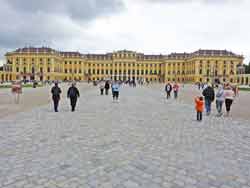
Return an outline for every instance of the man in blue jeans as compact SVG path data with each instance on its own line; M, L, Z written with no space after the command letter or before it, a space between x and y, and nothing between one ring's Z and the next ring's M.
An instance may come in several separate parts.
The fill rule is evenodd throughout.
M205 102L206 114L209 116L211 112L211 105L214 100L215 96L215 94L214 90L211 85L212 84L208 84L208 86L204 89L202 93L205 99Z

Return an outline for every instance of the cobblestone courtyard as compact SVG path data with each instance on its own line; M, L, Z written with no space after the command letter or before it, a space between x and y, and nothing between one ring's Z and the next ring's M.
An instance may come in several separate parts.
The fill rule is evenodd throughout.
M135 89L127 87L122 88L119 104L112 102L111 96L100 96L96 88L90 87L81 91L81 96L75 113L69 112L69 102L65 98L61 101L59 113L53 113L51 105L39 107L32 110L7 117L0 120L0 187L7 188L45 188L49 187L62 188L93 188L97 187L116 188L135 188L140 187L149 188L249 188L250 184L250 121L227 118L217 118L214 114L200 123L195 121L195 114L193 105L185 104L175 100L166 101L161 91L144 87Z

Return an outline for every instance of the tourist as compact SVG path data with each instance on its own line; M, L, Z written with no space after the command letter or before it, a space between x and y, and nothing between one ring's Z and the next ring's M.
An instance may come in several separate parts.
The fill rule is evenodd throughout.
M169 99L171 97L172 85L169 83L167 83L165 87L165 90L167 94L167 99Z
M224 94L224 90L222 85L219 85L218 88L218 90L216 94L216 107L218 114L218 116L222 116L223 112L222 114L222 107L225 100Z
M106 81L105 84L105 94L108 95L108 90L109 92L110 86L109 81Z
M178 98L179 86L175 81L175 83L173 87L174 94L174 98L177 99Z
M14 102L15 104L19 104L20 100L20 95L22 92L22 82L20 81L16 81L18 82L14 82L12 85L12 92L14 96Z
M67 97L70 98L71 110L73 112L75 111L75 107L76 107L77 100L80 96L79 90L76 88L76 84L77 83L73 82L71 87L69 88L67 93Z
M54 111L57 112L58 112L58 107L60 98L61 90L58 85L58 82L55 82L55 84L53 88L51 89L52 97L54 105Z
M103 95L105 87L105 84L102 80L99 85L101 86L99 86L100 90L100 94Z
M195 98L195 102L197 114L197 121L202 121L202 115L204 107L204 103L203 98L202 96L199 96Z
M113 100L118 100L119 94L119 87L120 87L118 83L117 82L116 80L112 85L112 88Z
M205 98L205 105L206 111L206 115L210 115L211 111L211 105L214 100L215 96L215 94L214 90L211 85L212 84L207 84L207 87L203 90L202 94Z
M231 108L231 106L235 97L235 94L232 88L229 84L227 84L224 91L225 100L226 110L226 116L229 116Z

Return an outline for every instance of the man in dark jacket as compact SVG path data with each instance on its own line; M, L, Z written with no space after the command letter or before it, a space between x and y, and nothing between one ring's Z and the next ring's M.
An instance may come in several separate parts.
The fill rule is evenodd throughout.
M167 98L168 100L171 96L172 86L170 83L166 84L165 89L165 90L167 94Z
M76 104L77 102L77 98L81 96L80 95L79 91L76 87L75 85L77 84L73 83L72 82L72 86L68 89L67 96L69 99L70 97L71 109L72 112L75 111Z
M51 90L53 102L54 104L54 111L57 112L58 112L58 107L60 98L61 90L58 86L58 82L55 82L55 86L54 87L53 86Z
M109 92L110 86L109 81L106 81L105 86L105 94L108 95L108 90Z
M202 95L204 96L205 100L205 106L207 115L210 115L211 111L211 105L215 98L215 94L214 90L211 85L212 84L208 84L208 86L203 90Z

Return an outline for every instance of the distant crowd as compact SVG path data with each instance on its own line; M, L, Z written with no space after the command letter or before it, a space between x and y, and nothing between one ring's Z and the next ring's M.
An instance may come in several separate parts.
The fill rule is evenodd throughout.
M197 83L197 89L202 92L200 95L195 97L194 101L195 103L195 107L197 114L197 121L202 121L203 112L205 111L207 116L211 115L213 101L216 103L217 116L220 117L223 115L223 107L225 106L226 111L225 116L229 116L231 111L232 105L236 97L240 95L237 86L229 84L230 83L225 84L221 84L213 85L209 83ZM132 80L124 81L120 81L102 80L97 82L93 82L93 85L98 86L100 91L100 95L109 95L109 90L111 90L113 101L118 101L120 93L120 89L121 85L126 85L134 88L138 85L143 85L144 82ZM73 82L68 89L67 93L67 97L70 99L71 111L75 111L77 100L80 96L80 92L76 86L76 82ZM172 93L175 100L177 99L179 94L180 86L177 82L173 83L168 82L165 86L164 90L165 90L167 100L171 99ZM54 82L54 85L51 90L52 98L54 106L54 111L58 113L59 100L60 102L60 96L62 92L58 84L58 82ZM19 103L19 96L22 92L22 86L21 82L13 83L12 91L15 95L15 103Z

